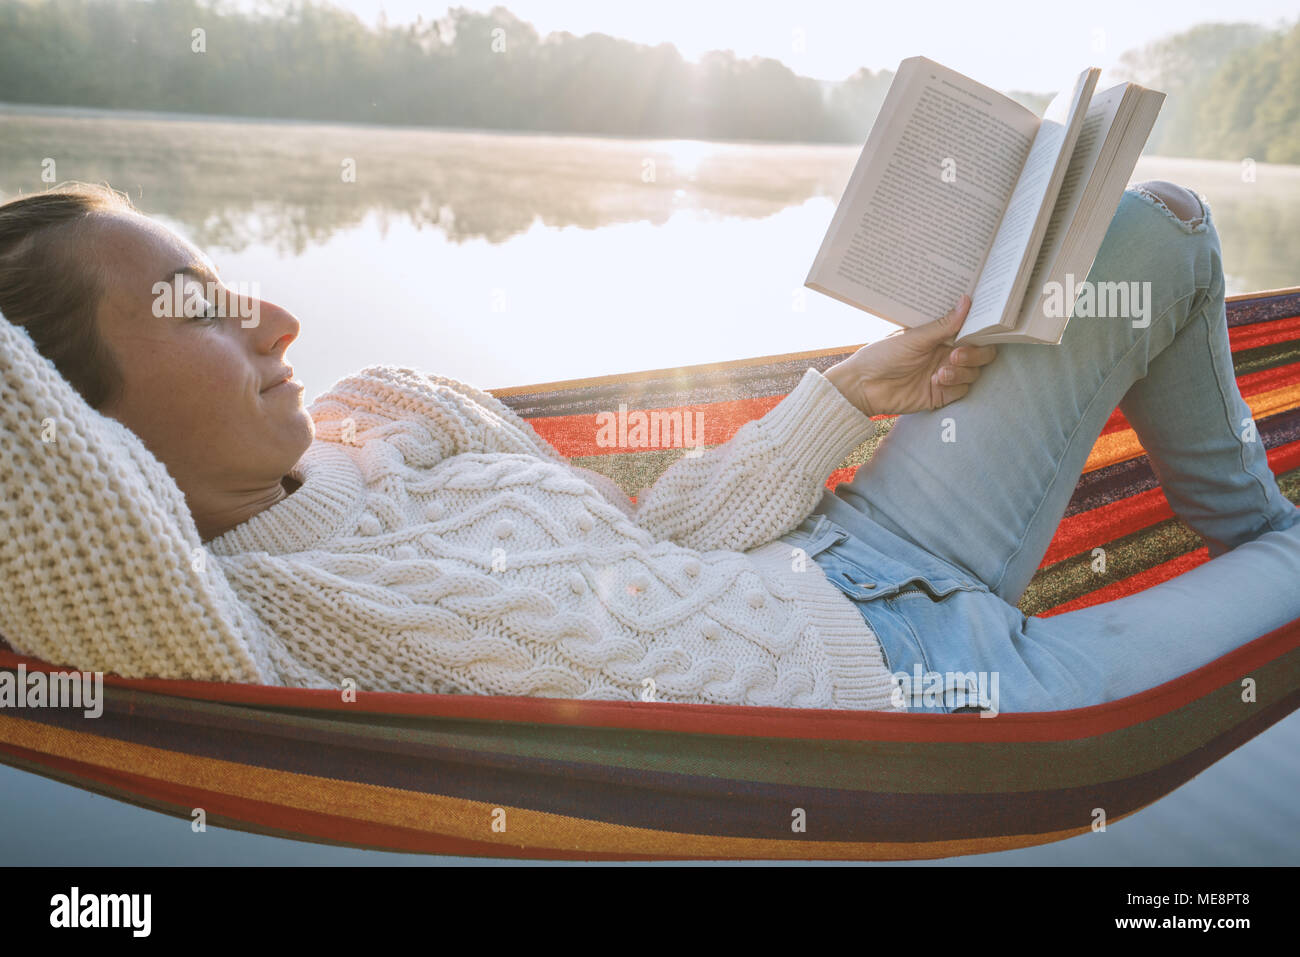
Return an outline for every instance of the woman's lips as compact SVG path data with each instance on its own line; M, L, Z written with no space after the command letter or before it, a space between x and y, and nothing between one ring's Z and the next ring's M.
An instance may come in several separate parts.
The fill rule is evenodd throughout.
M294 367L291 365L286 365L278 372L282 376L281 380L265 387L260 393L264 395L285 385L294 384L302 390L303 384L294 378Z
M262 394L271 394L286 390L302 390L304 387L302 383L295 379L286 379L264 391Z

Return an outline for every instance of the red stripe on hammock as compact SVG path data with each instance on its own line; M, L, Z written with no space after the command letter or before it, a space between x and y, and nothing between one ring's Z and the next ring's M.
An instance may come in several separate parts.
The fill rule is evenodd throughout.
M1047 550L1040 569L1174 517L1161 488L1157 487L1063 519Z
M1250 323L1228 328L1230 345L1233 352L1270 345L1289 340L1300 339L1300 315L1257 323Z
M1040 566L1044 568L1057 562L1165 520L1174 516L1161 489L1157 487L1075 515L1063 518ZM1276 475L1300 467L1300 440L1268 450L1268 464ZM833 492L837 484L851 482L860 466L852 466L833 470L825 486Z
M1261 393L1296 384L1300 379L1300 363L1292 363L1262 370L1237 377L1238 388L1242 395L1247 398Z
M1063 519L1039 567L1044 567L1173 517L1171 510L1161 488L1157 487ZM1300 440L1272 448L1267 454L1270 469L1277 475L1300 466Z
M760 418L781 401L785 396L761 396L756 398L647 409L627 409L629 415L633 412L680 412L684 421L686 414L699 412L700 434L692 436L692 441L705 445L719 445L730 439L739 428L749 421ZM606 447L597 444L597 413L527 418L537 433L562 455L569 458L656 450L664 446L647 449L614 446ZM618 408L606 410L617 416Z
M681 413L683 420L687 414L699 413L699 417L690 419L700 424L700 434L692 436L692 441L708 446L726 443L747 421L760 418L786 396L766 396L758 398L627 411ZM571 458L652 451L675 447L662 445L668 436L660 435L660 445L644 449L638 447L602 446L597 444L598 427L595 413L546 417L542 416L526 419L537 433L566 458ZM1238 389L1245 398L1276 388L1295 383L1300 376L1300 364L1291 363L1237 377ZM1101 429L1100 436L1132 428L1117 406ZM874 420L889 420L896 415L873 415Z
M695 439L705 445L723 444L747 421L759 418L783 399L783 395L680 406L669 406L647 411L670 412L701 412L702 436ZM597 446L595 413L558 416L541 416L526 419L540 435L567 458L626 453L633 449ZM1234 352L1300 338L1300 315L1229 327L1230 348ZM1294 363L1279 368L1239 377L1238 386L1244 396L1292 381L1298 374ZM1101 431L1101 436L1130 427L1117 408ZM889 419L893 415L881 415L872 418Z
M1277 388L1293 384L1300 379L1300 364L1291 363L1243 375L1237 378L1238 388L1244 399ZM1103 435L1131 428L1118 406L1112 413L1100 434Z
M1208 547L1202 547L1141 571L1115 582L1039 613L1037 617L1048 617L1110 601L1137 593L1171 579L1209 560Z

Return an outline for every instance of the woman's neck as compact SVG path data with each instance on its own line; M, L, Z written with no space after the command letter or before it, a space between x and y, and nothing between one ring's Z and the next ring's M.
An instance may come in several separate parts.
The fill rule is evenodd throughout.
M241 493L232 500L227 496L221 502L219 507L195 510L191 505L191 510L201 541L205 543L282 501L299 488L302 484L289 475L284 475L279 482L269 487L265 492L253 494Z

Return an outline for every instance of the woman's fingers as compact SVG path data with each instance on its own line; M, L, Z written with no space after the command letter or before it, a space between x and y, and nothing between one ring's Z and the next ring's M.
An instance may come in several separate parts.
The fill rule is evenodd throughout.
M965 385L949 386L945 385L940 390L940 407L946 406L959 399L965 395L969 390L969 385Z
M968 385L974 382L979 374L979 369L993 360L996 355L996 346L967 346L952 350L945 358L944 362L935 370L931 377L932 383L942 386L957 385Z
M951 351L947 360L947 364L963 366L982 366L991 362L996 355L996 347L991 345L983 346L964 346Z
M951 366L945 365L937 369L930 379L940 386L957 385L968 385L976 380L979 374L979 368L971 366Z

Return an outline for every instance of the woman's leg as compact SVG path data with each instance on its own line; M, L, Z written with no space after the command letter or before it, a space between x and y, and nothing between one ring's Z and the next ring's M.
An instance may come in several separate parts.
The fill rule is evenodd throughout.
M1126 190L1086 281L1090 284L1123 283L1136 293L1126 317L1095 318L1072 316L1060 345L1005 344L965 397L944 409L901 416L871 459L834 493L891 531L972 574L1008 603L1017 603L1052 540L1088 456L1113 409L1119 404L1145 447L1174 510L1207 539L1215 555L1271 529L1285 529L1300 519L1300 513L1278 490L1262 444L1247 427L1251 412L1238 391L1229 350L1219 241L1207 203L1192 220L1179 219L1166 203L1140 189Z
M965 684L991 689L989 708L996 712L1041 712L1090 707L1150 689L1202 667L1252 640L1300 619L1300 522L1283 530L1269 531L1164 583L1113 601L1050 617L1026 617L1017 607L986 591L957 591L936 602L918 588L883 603L861 600L864 615L874 624L892 670L910 676L914 669L937 673L946 682L962 674ZM907 701L912 710L930 710L924 701Z
M1283 530L1269 531L1159 585L1119 599L1051 617L1026 619L1014 641L1018 656L1033 676L1023 689L1010 688L1013 701L1024 691L1039 695L1038 703L1020 710L1057 710L1100 704L1155 687L1205 665L1260 636L1300 619L1300 522Z

